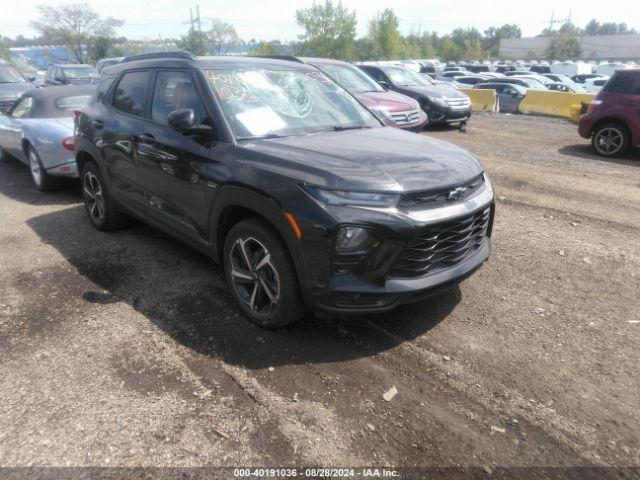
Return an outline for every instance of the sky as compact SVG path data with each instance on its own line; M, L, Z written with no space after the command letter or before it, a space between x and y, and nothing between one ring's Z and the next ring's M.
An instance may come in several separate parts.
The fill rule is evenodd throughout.
M520 24L524 36L536 35L548 25L553 11L555 18L567 18L570 13L573 22L582 27L593 17L601 21L624 22L640 31L640 0L608 0L604 9L602 1L590 0L536 0L532 1L506 0L495 1L459 0L343 0L343 5L357 13L359 36L366 34L368 20L384 8L393 8L400 19L402 33L427 30L445 34L456 28L475 27L482 31L488 27L511 23ZM199 5L203 28L206 29L207 18L219 18L233 25L243 40L296 40L301 31L295 22L295 10L310 6L314 0L286 1L282 0L84 0L101 14L125 20L125 25L118 30L119 34L134 39L157 38L175 38L187 32L190 10ZM29 23L38 17L36 5L58 5L60 0L1 0L0 35L12 37L21 34L28 37L36 35Z

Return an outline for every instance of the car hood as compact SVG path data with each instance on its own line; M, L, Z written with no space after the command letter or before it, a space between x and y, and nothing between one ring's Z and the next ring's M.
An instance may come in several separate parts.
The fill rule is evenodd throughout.
M367 92L355 95L357 99L361 101L367 108L384 108L389 111L396 112L414 110L418 107L415 100L404 95L390 91L384 91L380 92Z
M19 82L17 83L0 83L0 100L9 100L18 98L21 95L32 88L31 84L24 82Z
M449 98L462 98L466 97L466 95L451 88L434 86L429 87L415 86L406 86L402 88L404 88L423 95L428 96L436 96L434 97L443 96Z
M382 127L369 129L295 136L277 139L264 139L241 142L238 147L243 150L243 161L251 163L258 167L299 179L303 182L321 187L359 191L409 191L430 190L455 185L469 181L483 172L483 167L471 153L450 143L393 128Z

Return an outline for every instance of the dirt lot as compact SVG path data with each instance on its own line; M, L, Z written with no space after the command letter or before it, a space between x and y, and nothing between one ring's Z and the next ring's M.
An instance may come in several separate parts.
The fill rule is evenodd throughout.
M311 319L279 333L263 331L243 320L229 297L220 269L199 253L140 223L113 234L96 233L87 222L76 183L54 194L39 194L31 185L26 168L16 162L0 163L0 355L0 466L87 466L317 465L478 466L488 472L498 466L639 466L640 460L640 154L612 162L595 157L570 123L540 117L475 116L466 134L444 129L425 133L467 147L483 161L498 193L492 259L460 288L385 315L345 320ZM394 385L400 393L388 403L383 393Z

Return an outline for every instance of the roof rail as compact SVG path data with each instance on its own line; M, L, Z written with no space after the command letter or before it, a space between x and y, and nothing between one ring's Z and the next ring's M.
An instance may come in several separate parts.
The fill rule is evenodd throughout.
M291 61L299 63L306 63L298 57L291 55L259 55L255 57L262 58L267 58L271 59L282 60Z
M120 61L120 63L124 63L134 61L144 60L151 59L162 59L171 58L193 60L198 59L193 53L185 51L177 51L175 52L161 52L144 54L129 56Z

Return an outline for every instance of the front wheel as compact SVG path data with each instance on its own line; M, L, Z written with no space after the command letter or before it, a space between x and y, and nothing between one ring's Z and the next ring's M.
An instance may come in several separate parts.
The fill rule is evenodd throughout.
M231 230L225 239L224 254L224 269L229 289L246 317L252 322L264 328L281 328L299 320L305 315L305 308L301 298L295 270L286 250L286 246L269 224L257 218L252 218L238 223Z
M122 227L126 223L127 217L117 209L107 191L104 179L99 169L95 163L89 162L82 168L81 178L82 194L88 216L92 224L96 229L104 231L114 230Z
M618 156L622 154L627 150L629 143L629 136L626 129L622 125L615 123L609 123L597 127L592 136L592 145L594 149L599 155L610 158Z

